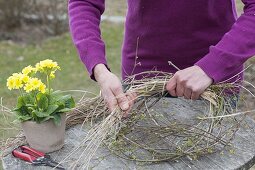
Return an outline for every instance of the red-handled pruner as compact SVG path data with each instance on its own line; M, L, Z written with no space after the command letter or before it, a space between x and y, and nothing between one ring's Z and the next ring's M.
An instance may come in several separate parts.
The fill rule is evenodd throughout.
M12 155L15 157L19 158L25 161L29 162L33 165L38 166L47 166L54 167L58 169L64 170L65 168L61 165L58 163L54 161L49 157L51 156L44 153L28 147L29 146L22 145L12 151Z

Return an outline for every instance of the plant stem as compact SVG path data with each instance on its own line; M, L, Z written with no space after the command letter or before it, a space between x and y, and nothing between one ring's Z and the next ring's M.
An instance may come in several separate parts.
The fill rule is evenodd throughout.
M19 89L20 95L23 97L24 96L22 91L20 87Z
M35 99L36 107L37 110L39 110L37 97L36 98L36 93L34 91L32 92Z
M47 74L47 83L49 94L50 96L50 80L48 72Z

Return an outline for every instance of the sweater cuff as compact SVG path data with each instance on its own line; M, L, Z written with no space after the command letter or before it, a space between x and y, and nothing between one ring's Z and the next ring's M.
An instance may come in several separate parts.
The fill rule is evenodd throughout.
M214 83L218 83L225 80L230 77L237 73L239 73L237 72L243 68L242 64L240 65L241 62L236 60L234 56L226 53L218 49L214 46L211 46L210 48L210 52L205 56L197 62L194 64L200 67L209 77L213 79Z
M98 64L104 64L109 71L110 71L109 66L108 68L107 63L105 55L105 48L104 43L99 43L99 42L91 44L90 43L86 43L86 44L81 42L76 44L81 61L83 62L86 67L91 79L95 81L96 81L94 75L93 71L95 66Z

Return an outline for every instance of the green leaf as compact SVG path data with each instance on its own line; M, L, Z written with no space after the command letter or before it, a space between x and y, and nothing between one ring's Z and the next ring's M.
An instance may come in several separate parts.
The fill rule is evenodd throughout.
M54 96L55 100L59 102L63 102L66 103L64 102L70 98L70 95L61 95L57 94L59 95Z
M33 94L28 94L23 96L23 100L26 105L28 104L29 105L34 105L35 100L33 96L31 95Z
M72 110L71 108L65 108L57 111L63 113L64 112L68 112Z
M57 94L52 95L48 98L50 98L50 104L55 104L59 105L59 109L70 108L71 108L75 107L75 103L74 100L71 95L63 95L65 96L58 94L60 93L55 93Z
M60 99L62 95L61 96L60 91L56 91L52 93L48 96L49 98L49 104L56 104Z
M33 112L37 117L42 118L50 116L47 112L43 112L36 110L33 111Z
M25 106L20 106L22 107L13 109L13 113L14 112L18 115L22 115L20 116L25 115L29 115L29 112L27 107Z
M36 97L37 97L38 103L38 107L44 111L47 110L48 106L48 99L46 95L41 93L38 93Z
M61 115L59 114L55 114L53 115L54 119L54 123L57 125L60 125L61 119Z
M46 112L49 116L50 115L56 111L59 107L58 105L49 105L49 106Z
M23 96L19 96L17 100L17 104L15 109L19 109L23 106L25 105L24 98Z
M57 105L60 107L58 109L60 110L65 108L65 103L63 102L56 102L56 106Z
M27 107L27 109L29 113L29 114L33 112L35 110L37 110L33 107L35 106L31 107Z
M40 92L36 94L36 99L39 100L41 100L39 99L43 96L46 96L46 94Z
M18 119L21 121L27 121L32 119L33 118L29 115L22 115L18 116Z
M46 117L40 120L42 121L39 122L44 122L50 119L54 119L54 116L49 116L47 117Z
M20 108L19 108L15 107L17 108L12 109L13 112L19 111Z
M75 103L73 98L71 95L70 98L68 98L65 102L65 107L68 108L74 108L75 107Z
M26 95L24 96L19 96L17 100L17 104L15 109L14 110L14 111L18 111L21 112L20 108L21 109L22 107L23 112L25 107L30 107L34 106L34 101L32 96L30 95Z
M24 106L29 107L35 107L35 105L31 104L27 104Z

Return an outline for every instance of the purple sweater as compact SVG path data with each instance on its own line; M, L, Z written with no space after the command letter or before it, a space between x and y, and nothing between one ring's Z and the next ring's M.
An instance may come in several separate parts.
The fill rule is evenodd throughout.
M191 66L197 65L205 71L205 73L213 79L215 83L225 80L242 71L244 62L255 54L255 0L242 0L245 5L243 14L237 19L234 0L197 0L193 1L189 0L128 0L128 8L125 26L125 34L122 52L122 78L132 74L155 69L168 72L176 72L177 70L168 64L169 60L181 69ZM100 34L100 18L104 11L104 0L69 0L69 14L71 33L81 59L86 66L91 77L93 77L93 70L94 66L100 63L107 65L105 53L105 46ZM136 60L136 52L138 57Z

